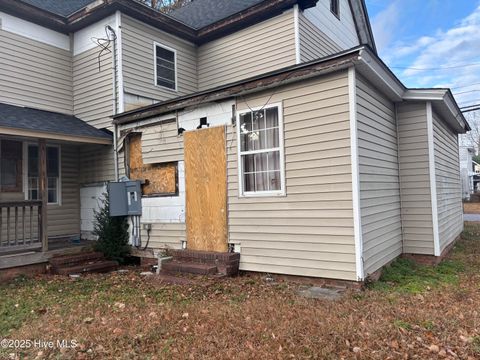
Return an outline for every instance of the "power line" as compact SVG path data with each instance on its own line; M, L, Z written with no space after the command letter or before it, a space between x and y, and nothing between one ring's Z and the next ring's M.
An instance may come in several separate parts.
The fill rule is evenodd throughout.
M462 110L462 113L466 113L475 111L480 110L480 104L477 104L476 107L470 109Z
M476 85L480 85L480 81L479 83L474 83L467 85L462 85L460 86L450 88L453 89L451 90L464 88Z
M408 67L394 66L390 66L390 68L399 69L404 69L420 71L432 71L450 69L454 69L468 67L476 66L480 66L480 63L470 63L472 64L468 64L449 66L442 67L428 68L422 68Z
M480 89L474 89L476 90L471 90L462 92L454 93L454 95L459 95L469 93L476 92L480 91Z

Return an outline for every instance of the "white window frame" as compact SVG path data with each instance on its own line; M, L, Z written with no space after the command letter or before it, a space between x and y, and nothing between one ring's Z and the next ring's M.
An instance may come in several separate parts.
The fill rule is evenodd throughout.
M239 197L263 197L282 196L286 196L285 169L284 140L283 104L281 103L274 103L261 107L259 107L237 111L236 117L237 147L237 159L238 175ZM271 148L263 150L245 151L241 151L240 120L241 115L255 111L264 110L277 107L278 111L279 146L279 148ZM262 191L244 191L243 168L242 155L246 155L272 151L273 150L279 150L280 156L280 166L281 186L280 190Z
M178 79L177 58L177 50L168 46L158 42L154 42L153 45L154 67L154 85L157 87L168 90L169 91L178 92ZM160 86L157 82L157 59L156 50L157 46L165 49L174 53L174 61L175 83L175 87L174 89L161 85Z
M24 194L25 200L29 201L28 165L28 146L39 146L38 143L25 141L23 143L23 184ZM57 188L57 202L47 202L47 206L54 205L62 206L62 159L61 146L54 144L47 144L46 147L53 147L58 149L59 159L59 172ZM46 185L48 191L48 175Z

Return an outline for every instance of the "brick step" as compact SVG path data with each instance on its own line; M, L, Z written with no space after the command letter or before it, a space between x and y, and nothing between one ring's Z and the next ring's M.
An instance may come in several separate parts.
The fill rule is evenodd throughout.
M186 261L208 263L214 264L221 263L230 263L239 262L240 258L240 253L216 252L203 251L191 250L178 250L170 249L168 251L168 255L171 256L180 261Z
M104 259L104 255L99 252L82 252L82 253L71 255L65 255L52 257L49 261L53 268L62 267L78 265L87 262L99 261Z
M61 275L79 274L92 273L103 273L112 271L117 270L119 264L115 261L105 260L97 260L99 261L86 262L82 264L71 266L62 267L58 267L53 269L53 273Z
M162 273L172 274L179 273L185 273L201 275L212 275L217 273L217 268L215 265L199 263L191 262L185 262L174 260L173 261L167 262L162 265Z

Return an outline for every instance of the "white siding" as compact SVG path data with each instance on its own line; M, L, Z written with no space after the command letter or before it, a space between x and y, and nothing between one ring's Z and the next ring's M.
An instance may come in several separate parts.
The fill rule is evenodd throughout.
M305 9L304 13L306 18L319 29L323 32L338 46L343 50L349 49L359 45L359 41L353 16L349 5L348 0L340 0L340 20L330 11L330 0L319 0L315 8Z
M295 64L295 37L293 9L280 15L203 45L198 48L198 74L199 90L204 90L261 74Z
M404 253L434 255L434 247L432 213L429 165L428 137L427 132L427 111L425 103L398 104L397 111L399 144L400 166L400 178L402 202L402 217L404 236Z
M439 232L440 250L441 252L460 234L463 229L462 186L461 188L458 146L458 137L434 111L433 113L434 148L435 160L435 168Z
M395 113L395 105L362 77L357 76L357 113L360 180L360 199L363 247L364 270L366 275L370 274L397 257L402 253L402 234L397 135L397 127Z
M283 102L284 110L285 155L286 169L286 197L239 198L238 187L237 149L236 132L230 125L227 140L228 199L229 241L241 245L241 270L356 280L356 271L352 201L350 131L347 71L331 75L280 88L271 99L271 103ZM271 91L246 97L250 107L263 106L271 95ZM239 112L247 107L245 103L239 102Z

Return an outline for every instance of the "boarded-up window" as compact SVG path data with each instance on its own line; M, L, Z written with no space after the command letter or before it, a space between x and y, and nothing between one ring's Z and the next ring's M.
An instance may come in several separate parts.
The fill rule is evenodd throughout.
M144 164L142 157L142 133L135 133L129 135L127 139L128 145L128 154L127 159L128 163L129 177L132 180L143 180L142 191L143 195L150 196L171 196L178 195L177 175L178 169L178 163L176 162L153 164Z

